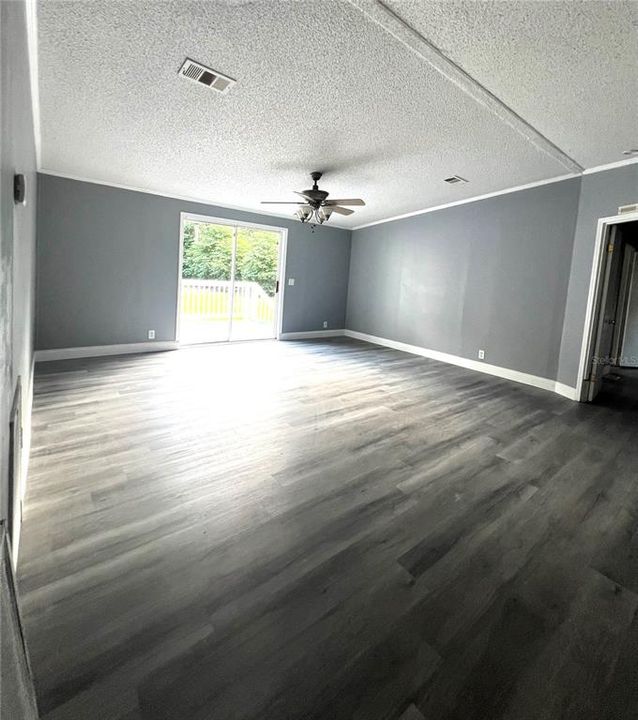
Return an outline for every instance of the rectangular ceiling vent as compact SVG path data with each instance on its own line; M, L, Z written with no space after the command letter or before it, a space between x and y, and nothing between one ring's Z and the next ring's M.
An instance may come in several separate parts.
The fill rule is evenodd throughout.
M458 175L455 175L444 179L444 183L445 182L449 184L466 183L468 182L468 180Z
M192 81L206 86L220 93L225 93L237 82L231 78L187 58L179 71L180 76L184 77Z

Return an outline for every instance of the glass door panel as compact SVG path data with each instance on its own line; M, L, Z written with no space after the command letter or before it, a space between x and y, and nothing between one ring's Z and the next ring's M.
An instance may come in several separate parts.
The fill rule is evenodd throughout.
M186 344L226 341L230 340L230 331L233 291L233 268L235 227L203 222L185 221L183 231L183 246L179 333L180 342Z
M237 226L235 270L234 297L231 333L231 340L243 340L276 338L279 257L281 236L281 232L243 226Z

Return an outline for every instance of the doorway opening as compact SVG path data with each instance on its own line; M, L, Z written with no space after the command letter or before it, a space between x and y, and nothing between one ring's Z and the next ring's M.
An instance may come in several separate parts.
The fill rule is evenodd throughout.
M596 252L591 282L579 376L580 400L590 402L599 397L626 393L627 386L622 386L623 382L635 385L638 373L638 214L600 219L598 226Z
M183 213L181 219L177 325L176 337L181 344L225 342L278 338L281 331L283 285L280 281L285 260L286 230L279 228L242 223Z

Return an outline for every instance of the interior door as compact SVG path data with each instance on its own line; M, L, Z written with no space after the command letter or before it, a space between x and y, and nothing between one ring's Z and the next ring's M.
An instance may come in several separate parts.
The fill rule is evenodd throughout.
M592 401L599 392L604 375L608 372L611 365L615 364L615 360L612 356L614 344L618 299L620 284L621 254L618 239L617 226L611 226L605 254L606 258L604 262L603 277L594 336L593 351L590 358L590 367L588 391L588 400Z

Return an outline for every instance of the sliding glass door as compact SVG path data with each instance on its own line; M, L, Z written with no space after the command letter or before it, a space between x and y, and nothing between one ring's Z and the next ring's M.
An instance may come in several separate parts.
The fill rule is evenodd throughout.
M179 342L186 344L273 338L277 336L279 288L278 279L282 247L282 231L267 228L210 221L196 216L184 216L182 224L182 256L179 301Z
M279 262L280 256L281 232L244 226L236 226L235 250L235 273L233 310L230 335L230 340L243 340L276 337Z

